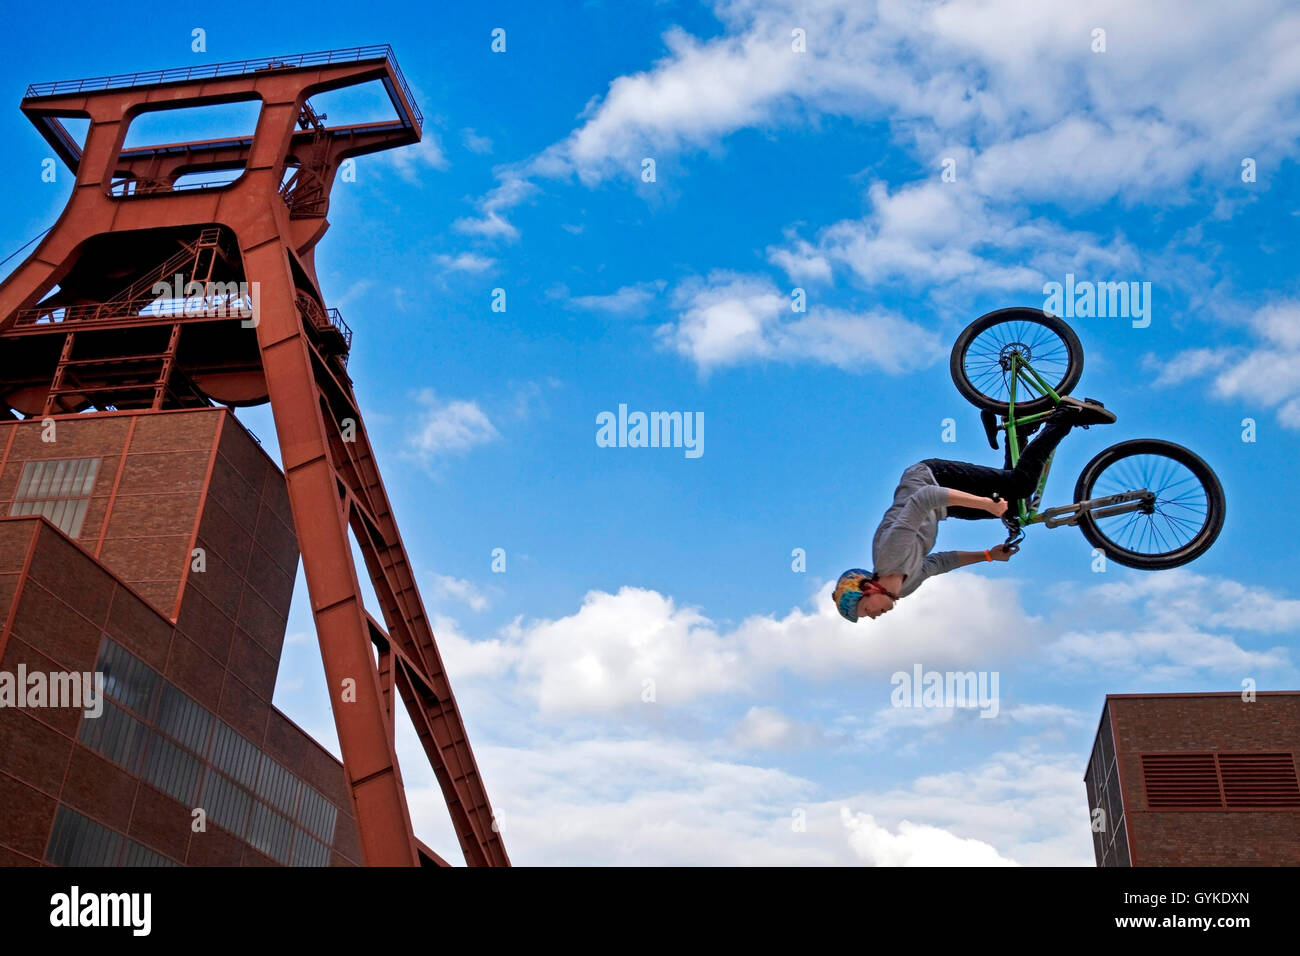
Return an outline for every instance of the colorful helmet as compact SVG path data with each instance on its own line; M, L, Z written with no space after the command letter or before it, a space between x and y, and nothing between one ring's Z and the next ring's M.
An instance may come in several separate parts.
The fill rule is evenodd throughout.
M840 614L848 621L854 622L858 620L857 605L867 589L866 584L875 578L872 573L862 569L849 569L840 576L831 596Z

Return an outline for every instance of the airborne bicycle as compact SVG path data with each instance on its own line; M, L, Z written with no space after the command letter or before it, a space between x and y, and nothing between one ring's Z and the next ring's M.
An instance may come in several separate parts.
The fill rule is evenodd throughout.
M1168 440L1144 438L1120 442L1101 451L1083 469L1075 484L1072 503L1039 510L1053 459L1049 456L1033 495L1016 503L1002 518L1008 529L1007 545L1015 549L1030 525L1078 526L1087 540L1114 561L1128 567L1153 571L1181 566L1204 554L1216 540L1223 525L1227 504L1219 478L1205 461L1192 451ZM993 311L975 320L960 334L951 351L950 372L958 391L979 409L989 445L996 450L1001 432L1008 468L1015 468L1026 439L1078 383L1083 371L1083 349L1075 332L1062 319L1038 309L1017 307Z

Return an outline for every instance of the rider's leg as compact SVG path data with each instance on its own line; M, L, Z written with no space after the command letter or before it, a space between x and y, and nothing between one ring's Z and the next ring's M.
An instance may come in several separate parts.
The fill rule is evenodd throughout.
M942 486L989 498L995 493L1010 501L1030 498L1036 488L1047 459L1071 428L1067 414L1053 415L1046 420L1042 429L1024 449L1015 469L1000 469L964 462L939 459L928 459L923 462L929 467L937 483ZM985 511L951 506L948 510L949 517L973 520L994 517Z
M1009 482L998 490L1008 499L1026 499L1033 494L1041 477L1048 458L1071 429L1071 412L1067 409L1059 409L1046 419L1041 430L1024 449L1014 470L1009 473Z

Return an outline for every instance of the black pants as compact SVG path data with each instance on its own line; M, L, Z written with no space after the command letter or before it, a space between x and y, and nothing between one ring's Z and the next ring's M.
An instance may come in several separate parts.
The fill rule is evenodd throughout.
M1016 468L996 468L964 462L939 459L928 459L922 462L928 466L940 486L988 498L995 492L1009 501L1013 510L1017 499L1028 499L1036 488L1048 458L1072 426L1058 418L1046 420L1037 436L1024 447ZM960 507L949 507L948 516L969 520L995 517L983 510ZM1005 461L1009 464L1009 453Z

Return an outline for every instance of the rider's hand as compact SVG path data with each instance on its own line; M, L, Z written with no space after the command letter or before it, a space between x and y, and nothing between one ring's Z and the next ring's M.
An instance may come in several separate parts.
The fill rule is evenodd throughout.
M1001 544L989 549L989 556L995 561L1008 561L1015 552L1009 548L1005 544Z
M989 503L986 509L991 514L996 517L1002 517L1008 509L1008 500L999 498L1000 499L989 499Z

